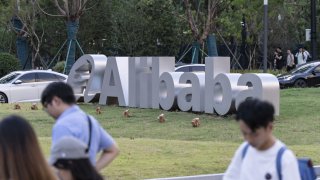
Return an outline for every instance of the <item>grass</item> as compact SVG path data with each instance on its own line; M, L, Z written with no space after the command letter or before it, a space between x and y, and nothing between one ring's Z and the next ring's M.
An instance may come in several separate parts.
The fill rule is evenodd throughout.
M167 112L162 110L130 108L130 112L133 116L129 118L123 118L122 113L126 108L111 106L102 106L102 115L96 115L95 110L96 104L80 104L81 108L98 119L102 125L116 140L121 150L121 155L107 168L101 173L109 179L139 179L163 177L218 173L223 173L228 165L232 157L234 152L242 141L242 137L235 121L233 115L222 117L214 115L189 113L176 111ZM306 89L289 89L281 90L281 95L280 116L276 117L274 134L285 143L295 152L298 157L302 157L306 156L311 157L315 164L320 165L320 159L319 153L320 145L320 138L319 134L320 124L320 113L318 110L320 106L319 95L320 89L316 88L308 88ZM32 124L39 138L44 154L49 155L51 140L51 130L54 120L42 111L33 111L29 110L31 104L21 104L22 110L13 110L13 104L0 104L0 118L12 114L18 114L28 119ZM201 125L198 129L191 126L191 120L195 117L201 118ZM166 123L160 124L157 120L157 116L163 112L166 117Z
M233 73L239 73L243 74L248 73L263 73L263 69L257 69L247 70L249 69L241 70L235 70L231 69L230 72ZM276 75L281 74L287 73L288 72L284 69L279 70L275 69L276 70L271 69L267 69L267 72L266 73L272 74L276 76Z

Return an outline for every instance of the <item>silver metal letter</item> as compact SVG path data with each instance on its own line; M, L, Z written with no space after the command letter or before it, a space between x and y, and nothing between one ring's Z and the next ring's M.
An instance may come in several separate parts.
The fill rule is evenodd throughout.
M192 109L192 111L196 112L200 112L204 111L204 104L205 82L205 73L199 73L183 73L180 78L179 83L182 84L191 85L190 87L186 87L180 90L180 91L177 98L178 98L178 106L181 111L188 111Z
M159 104L160 100L159 93L159 86L160 82L159 78L162 73L167 72L174 72L175 65L175 61L174 57L152 57L152 108L157 109L159 109Z
M280 111L279 106L280 108L280 101L279 103L280 95L280 91L278 79L273 75L271 74L266 74L260 73L262 74L244 74L239 78L238 85L241 86L245 86L249 88L246 90L241 91L237 96L236 101L236 107L238 107L241 102L250 97L257 98L264 100L269 102L274 106L276 115L279 115Z
M69 74L68 78L67 83L72 87L76 97L78 100L81 96L82 97L84 98L84 102L89 102L93 100L93 98L100 95L101 91L102 84L104 71L106 67L107 59L108 58L104 55L91 55L87 54L89 55L84 55L79 58L72 67Z
M213 81L214 83L214 79L218 74L223 73L229 73L230 71L230 58L228 57L206 57L205 62L206 62L205 73L205 112L208 113L213 113L214 111L214 106L213 102L214 96L213 97L214 86Z
M101 94L99 101L99 104L106 104L108 101L108 97L114 97L118 98L119 106L128 106L129 92L129 59L128 57L108 57L107 65L105 71L103 79L103 84ZM121 72L121 74L118 73Z
M225 115L229 113L231 113L235 111L235 97L239 91L240 91L244 88L240 89L237 85L238 80L241 75L236 73L232 74L228 73L229 74L221 73L216 76L214 80L213 99L213 105L216 112L220 115Z
M192 85L179 85L179 82L180 76L184 73L180 72L173 72L171 73L167 72L163 72L159 79L160 84L159 87L160 104L161 108L165 110L169 110L175 108L176 108L176 97L181 89L184 87L189 87Z

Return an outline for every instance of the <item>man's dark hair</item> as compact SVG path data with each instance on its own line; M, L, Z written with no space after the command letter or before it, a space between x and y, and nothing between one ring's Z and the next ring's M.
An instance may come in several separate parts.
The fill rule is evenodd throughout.
M238 121L240 120L244 122L253 132L257 129L261 127L266 127L269 123L274 121L274 109L273 105L268 102L257 99L249 98L240 104L237 111L236 116L236 120Z
M44 106L45 103L50 103L52 100L54 96L55 96L61 99L64 103L69 104L73 104L76 102L73 90L71 86L63 82L53 82L48 85L42 93L41 98L41 102Z
M81 159L58 159L56 163L54 163L54 167L58 168L56 169L61 169L70 170L70 171L72 175L73 179L78 180L103 180L103 178L92 165L89 159L88 158L85 158Z

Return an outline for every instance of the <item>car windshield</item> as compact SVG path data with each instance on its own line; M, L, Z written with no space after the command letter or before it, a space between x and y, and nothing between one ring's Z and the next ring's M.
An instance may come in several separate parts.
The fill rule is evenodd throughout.
M9 83L19 75L21 74L19 73L11 73L5 76L0 79L0 84L4 84Z
M303 73L314 67L314 65L310 64L306 65L304 65L300 67L299 67L296 69L292 70L291 74L292 73Z

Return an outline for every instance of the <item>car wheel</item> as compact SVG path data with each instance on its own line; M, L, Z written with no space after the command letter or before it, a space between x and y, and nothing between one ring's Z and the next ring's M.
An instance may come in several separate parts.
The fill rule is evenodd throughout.
M8 103L8 99L6 95L4 93L0 92L0 103Z
M306 81L302 79L299 79L295 81L294 86L295 87L299 88L303 88L307 87L307 85Z

